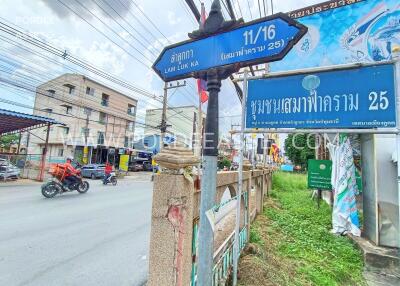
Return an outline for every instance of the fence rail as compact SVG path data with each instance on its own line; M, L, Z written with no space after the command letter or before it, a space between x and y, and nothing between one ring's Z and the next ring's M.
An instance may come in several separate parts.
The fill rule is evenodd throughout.
M4 180L23 178L28 179L39 180L40 170L42 166L42 161L41 163L42 155L40 154L18 154L0 153L0 159L0 164L2 164L6 174L5 176L1 175L4 170L0 172L0 176ZM45 162L44 168L45 174L52 164L61 163L65 162L65 158L56 156L47 156ZM10 177L11 171L7 174L7 170L12 170L13 174L17 175ZM8 168L4 167L8 165ZM18 170L14 168L15 166Z

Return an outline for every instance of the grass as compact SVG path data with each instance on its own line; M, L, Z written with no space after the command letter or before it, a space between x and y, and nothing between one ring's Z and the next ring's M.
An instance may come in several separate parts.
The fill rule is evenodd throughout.
M240 285L251 286L268 285L321 285L325 286L344 285L365 285L362 275L363 268L362 257L360 252L347 237L337 237L329 233L331 226L331 208L326 204L322 203L321 208L317 209L315 201L310 200L310 192L307 188L306 176L301 174L282 173L278 172L273 175L273 190L264 207L264 213L257 218L256 222L252 225L250 233L250 250L242 257L240 265Z

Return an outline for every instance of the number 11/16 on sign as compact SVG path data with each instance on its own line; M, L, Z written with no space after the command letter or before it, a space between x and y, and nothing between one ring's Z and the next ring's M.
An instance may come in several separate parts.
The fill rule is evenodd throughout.
M196 72L206 71L211 68L219 67L229 65L233 65L241 67L278 60L282 59L307 31L308 28L284 14L276 14L276 15L251 22L234 27L232 30L215 34L210 36L194 40L190 40L173 45L165 48L154 64L153 68L165 82L194 76Z

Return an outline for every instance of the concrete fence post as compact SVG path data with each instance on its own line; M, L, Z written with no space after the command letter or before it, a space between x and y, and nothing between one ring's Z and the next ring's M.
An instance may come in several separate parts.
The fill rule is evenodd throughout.
M194 206L194 184L189 175L186 175L190 167L198 164L198 159L189 151L186 148L178 147L173 148L167 147L155 157L156 162L162 167L167 168L160 174L156 175L154 180L151 229L148 286L183 286L190 285L192 258L193 216Z

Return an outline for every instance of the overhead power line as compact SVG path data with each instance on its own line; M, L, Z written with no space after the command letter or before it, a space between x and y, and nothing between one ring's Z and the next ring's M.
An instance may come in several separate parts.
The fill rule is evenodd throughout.
M250 15L250 18L253 19L253 17L251 9L250 1L248 0L247 1L248 7Z
M142 43L142 39L141 41L127 29L122 25L109 13L99 4L98 4L96 0L92 0L93 2L98 7L107 15L119 26L134 39L145 49L154 55L155 57L159 56L148 48L153 46L152 45L147 39L143 37L141 33L140 33L128 22L109 4L108 5L107 1L101 0L105 4L116 13L119 17L121 19L132 29L139 35L142 36L143 42L144 40L146 42L148 46ZM154 60L150 59L148 59L152 62ZM142 55L144 54L140 52L141 56Z
M161 103L161 99L156 96L155 95L135 87L132 89L132 85L114 77L114 76L108 74L83 61L76 58L63 51L52 46L47 43L45 43L40 40L33 37L10 26L6 24L6 26L2 25L0 30L25 41L48 52L52 53L69 61L81 67L90 71L97 75L105 78L124 87L132 90L138 93L146 96ZM4 30L5 27L10 30ZM188 94L191 96L194 94Z
M117 35L117 37L126 43L137 52L143 56L143 57L149 61L149 63L146 63L134 55L126 49L120 45L99 29L92 24L68 5L64 2L61 0L57 0L58 2L78 17L84 21L99 33L101 34L105 37L111 42L119 48L129 55L138 62L145 66L147 68L152 61L152 60L142 53L139 49L135 47L123 38L119 33L114 30L96 15L80 2L76 0L74 1L77 3L85 10L98 20L106 27L110 30L115 34Z
M163 33L158 27L158 26L154 24L154 23L146 14L137 3L133 0L131 0L131 1L137 8L140 13L143 14L143 15L156 30L170 43L170 41ZM121 0L117 0L119 1Z
M12 27L5 23L0 21L0 30L8 34L26 42L32 45L42 49L74 64L87 70L95 74L119 85L133 91L137 93L148 97L154 100L161 102L159 97L143 89L133 85L110 74L99 69L95 67L91 64L75 57L69 54L62 50L51 45L24 32Z

